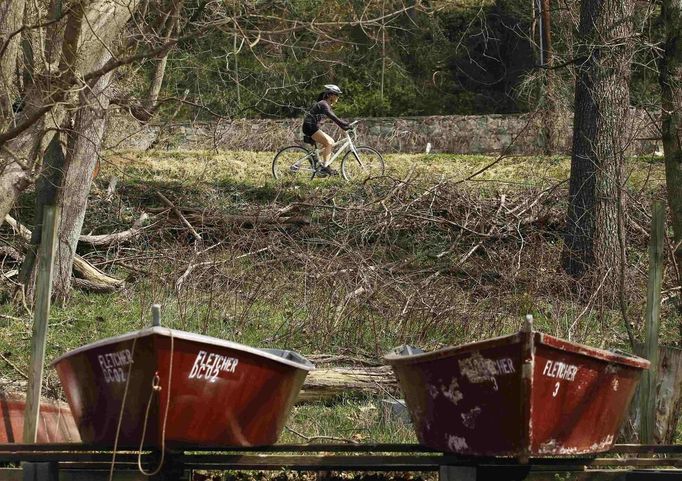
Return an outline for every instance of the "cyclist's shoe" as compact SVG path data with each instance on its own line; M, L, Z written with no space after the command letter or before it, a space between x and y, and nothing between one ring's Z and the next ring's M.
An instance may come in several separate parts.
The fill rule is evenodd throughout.
M319 173L324 175L325 176L335 176L339 175L338 171L328 166L324 166L326 167L322 167L319 169Z

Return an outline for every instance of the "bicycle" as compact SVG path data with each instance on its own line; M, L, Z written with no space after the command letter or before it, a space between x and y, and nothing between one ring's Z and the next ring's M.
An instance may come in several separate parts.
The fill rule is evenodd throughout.
M354 146L357 135L356 128L359 121L353 121L345 132L346 140L337 148L341 141L335 143L336 150L330 160L329 165L345 151L340 167L343 178L348 181L355 180L364 180L370 177L383 175L385 167L382 155L375 149L365 146ZM275 179L280 179L302 177L308 175L312 179L321 174L322 164L319 151L314 140L308 136L304 136L304 142L311 145L311 147L297 145L285 147L278 151L272 162L272 174Z

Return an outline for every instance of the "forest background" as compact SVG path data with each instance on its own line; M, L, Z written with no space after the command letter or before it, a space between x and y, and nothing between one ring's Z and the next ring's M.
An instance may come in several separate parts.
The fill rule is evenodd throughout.
M544 105L543 84L546 74L541 65L539 14L532 2L516 0L425 1L425 9L412 8L402 15L394 15L367 28L363 25L343 25L322 36L316 31L303 31L290 38L265 42L253 36L246 39L238 32L212 29L182 40L170 53L162 91L168 99L183 98L186 89L188 102L178 111L176 104L170 103L162 109L160 117L173 113L178 120L206 120L220 116L231 118L253 117L276 118L301 116L317 97L324 83L337 83L346 91L337 108L339 114L348 117L386 117L533 112ZM655 14L643 7L639 14L638 32L648 37L638 49L630 82L632 107L659 109L658 76L650 63L657 57L656 43L664 36L661 22ZM562 106L572 109L575 72L571 58L579 6L578 1L564 1L551 6L552 50L557 65L554 88ZM363 1L324 1L295 0L286 3L286 16L311 22L320 17L338 19L351 18L367 7ZM153 58L139 66L120 71L118 81L120 89L137 98L143 98L157 64ZM390 0L372 6L379 19L382 11L393 12L410 5ZM257 30L265 20L235 12L246 23L240 28ZM256 2L251 8L277 8L279 2Z

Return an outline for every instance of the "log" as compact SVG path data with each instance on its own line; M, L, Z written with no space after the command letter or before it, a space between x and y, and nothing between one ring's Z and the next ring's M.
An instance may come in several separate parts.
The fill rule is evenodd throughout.
M255 214L251 215L243 214L233 214L221 215L194 208L178 208L187 220L192 220L196 225L217 224L236 225L241 227L252 228L261 225L309 225L311 221L310 217L305 215L289 216L285 216L273 214ZM148 212L157 214L168 211L168 208L147 208Z
M341 395L356 394L394 394L397 390L397 382L389 365L378 367L338 367L317 369L309 373L305 381L297 402L313 402L330 400Z
M73 270L79 273L83 279L74 279L74 285L78 287L103 293L112 292L122 287L125 283L123 280L117 279L107 275L87 262L80 256L76 255L74 259ZM16 233L30 241L32 235L31 231L19 223L8 214L4 220L14 229Z
M124 231L109 234L95 235L83 235L79 236L79 243L86 243L93 246L102 247L127 241L136 237L145 229L149 219L148 214L143 213L135 222L131 228Z
M75 256L74 260L73 269L81 275L81 279L73 278L74 285L80 288L104 293L114 291L124 286L125 281L111 277L90 264L79 256Z

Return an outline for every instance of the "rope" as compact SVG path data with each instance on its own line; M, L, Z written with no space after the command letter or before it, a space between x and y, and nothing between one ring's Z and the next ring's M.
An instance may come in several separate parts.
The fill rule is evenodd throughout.
M159 463L153 472L146 472L142 465L142 450L146 434L149 411L154 394L161 391L160 378L158 372L156 372L152 381L152 388L147 405L140 444L138 452L138 468L141 473L146 476L154 476L160 472L164 464L165 456L166 425L170 402L172 378L173 372L174 340L173 331L169 329L171 345L170 354L166 404L164 412L164 417L162 425L161 446L161 455Z
M128 389L132 370L133 362L128 365L128 369L121 408L119 415L114 443L111 463L108 481L112 481L118 444L126 400L127 400ZM138 337L136 336L133 340L131 351L131 359L134 359L135 349Z

